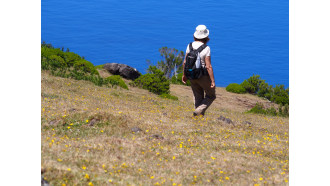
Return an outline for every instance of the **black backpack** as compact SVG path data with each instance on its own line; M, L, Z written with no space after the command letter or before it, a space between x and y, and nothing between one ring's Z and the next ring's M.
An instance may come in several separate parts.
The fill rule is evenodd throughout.
M186 61L184 71L185 74L188 79L199 79L202 75L206 73L206 69L202 65L199 54L202 50L206 48L207 46L208 45L204 44L197 49L195 51L192 46L192 42L191 44L190 42L189 47L190 50L186 57Z

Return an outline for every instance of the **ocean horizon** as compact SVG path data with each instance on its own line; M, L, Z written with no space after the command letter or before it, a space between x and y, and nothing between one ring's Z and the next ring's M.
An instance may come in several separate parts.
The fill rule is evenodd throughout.
M134 67L144 75L148 66L147 60L154 64L162 59L158 50L162 47L174 48L185 52L188 43L193 41L193 34L197 25L202 24L206 25L210 31L210 35L211 61L214 71L216 86L224 87L231 83L240 83L254 74L258 74L264 80L271 85L282 84L289 88L289 2L281 0L276 2L270 1L257 2L217 1L213 0L205 2L196 1L180 2L171 0L165 1L126 1L104 0L88 1L74 0L62 1L43 0L41 6L41 40L51 44L57 48L63 47L84 57L95 65L99 65L107 63L122 63Z

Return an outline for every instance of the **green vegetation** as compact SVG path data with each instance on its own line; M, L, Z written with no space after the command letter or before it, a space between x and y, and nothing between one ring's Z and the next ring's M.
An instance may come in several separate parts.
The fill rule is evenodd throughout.
M100 65L95 66L96 69L101 69L99 70L104 69L104 64Z
M118 86L128 90L128 88L124 81L122 79L120 75L114 75L110 76L106 78L106 82L112 85L113 86Z
M284 106L281 105L278 110L278 111L273 107L265 109L263 105L261 103L257 103L253 108L246 112L249 113L253 113L267 115L273 116L277 116L288 117L289 115L289 106L287 104Z
M132 82L131 83L132 86L135 86L148 90L153 93L160 95L166 93L164 94L169 94L169 85L170 83L169 82L164 75L164 73L156 67L154 66L149 66L148 71L150 73L143 75L136 79Z
M189 86L191 85L190 81L187 81L185 85L182 81L183 72L180 73L175 76L172 76L171 80L169 81L173 84L184 85Z
M166 78L169 79L173 76L175 72L180 73L181 70L182 72L182 64L184 56L184 52L182 51L179 52L177 49L173 48L172 48L163 47L159 49L160 54L163 59L162 60L157 62L157 66L156 67L163 72Z
M160 97L168 99L177 100L178 100L178 97L165 93L164 93L160 95Z
M257 96L262 97L263 97L275 103L283 105L289 104L289 88L285 89L283 85L277 85L274 87L265 82L265 80L260 79L260 75L254 75L249 78L250 79L244 80L238 87L238 84L234 83L227 86L226 89L227 91L237 93L242 93L243 89L239 88L241 87L245 89L247 93L259 95Z
M279 111L278 115L281 116L285 117L289 117L289 105L287 104L283 106L281 105L280 104Z
M201 185L288 185L290 172L289 155L289 118L263 115L242 113L249 105L242 106L241 101L235 98L246 99L249 103L256 100L263 101L261 98L239 94L234 95L225 91L217 86L217 91L221 93L225 99L216 100L208 110L204 117L192 117L193 105L193 99L187 96L187 87L175 86L170 91L180 99L176 101L169 100L144 90L137 88L133 91L95 86L95 84L52 76L49 71L42 71L41 92L40 143L42 176L51 185L146 185ZM233 121L235 125L230 125L225 121L219 120L219 115Z
M259 75L254 75L249 78L250 79L244 80L241 84L241 86L249 93L254 94L258 91L259 87L260 84L262 80L261 80Z
M182 51L179 52L176 48L172 48L163 47L159 49L160 54L162 57L161 61L157 61L157 65L153 66L154 65L148 65L160 70L160 71L164 73L164 75L170 82L172 84L186 85L189 86L191 85L189 81L185 84L182 81L183 69L182 64L184 57L184 52ZM147 61L150 63L149 59Z
M246 93L246 89L242 86L236 83L231 83L233 84L229 84L226 88L226 89L228 92L232 92L241 94L242 93Z
M64 53L64 48L60 49L59 48L55 48L50 44L46 44L44 41L41 45L41 70L49 70L52 75L67 78L71 78L77 80L84 80L92 82L96 85L100 86L109 84L113 85L117 85L126 89L128 88L124 81L119 77L115 77L107 79L102 78L99 74L96 67L90 62L79 56L79 55L69 51L68 49ZM102 67L102 65L99 65L98 68Z

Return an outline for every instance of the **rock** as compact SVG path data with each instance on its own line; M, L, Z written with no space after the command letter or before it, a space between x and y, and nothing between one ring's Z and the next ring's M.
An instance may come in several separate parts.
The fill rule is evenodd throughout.
M230 119L220 115L220 117L216 119L224 122L225 122L225 123L234 125L234 122Z
M225 121L227 124L233 124L232 120L231 120L228 118L226 118Z
M134 80L140 76L142 74L136 70L136 69L124 64L112 63L106 63L103 68L105 69L109 72L114 75L118 75L122 76L122 77L127 79Z
M143 130L137 127L133 127L132 129L131 127L131 131L135 133L141 132Z
M106 63L103 68L109 72L114 75L119 75L119 73L120 65L116 63Z
M219 118L216 118L221 121L225 121L226 118L221 115L220 116Z
M78 110L74 108L73 108L72 108L68 111L70 112L74 112Z
M244 124L252 125L252 123L248 121L245 121Z
M41 177L41 186L49 186L49 184L43 177L42 175Z
M163 136L158 134L153 134L155 135L152 135L148 138L151 139L158 139L162 140L165 138Z
M47 124L55 126L61 123L61 120L59 119L54 119L52 120Z
M96 123L100 121L101 120L97 119L93 118L93 120L92 118L88 124L90 126L92 126Z

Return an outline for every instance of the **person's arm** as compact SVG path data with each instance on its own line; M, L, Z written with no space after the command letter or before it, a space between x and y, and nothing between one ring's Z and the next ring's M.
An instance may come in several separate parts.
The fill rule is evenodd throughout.
M183 72L182 81L185 85L186 84L187 78L185 75L184 71L186 60L187 53L186 53L183 63Z
M208 57L205 57L205 60L206 68L210 77L211 81L211 88L214 88L215 86L215 81L214 77L213 70L211 63L211 59L210 56L206 56Z

